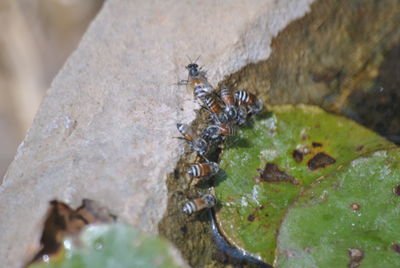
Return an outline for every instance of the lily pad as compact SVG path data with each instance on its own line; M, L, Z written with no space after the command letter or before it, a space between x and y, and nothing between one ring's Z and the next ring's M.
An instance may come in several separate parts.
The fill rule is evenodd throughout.
M68 238L64 240L62 252L52 258L48 259L44 255L44 260L48 262L35 263L29 266L29 268L62 268L117 267L123 268L138 267L150 268L157 267L165 267L169 268L184 267L179 265L174 261L169 244L165 241L157 237L150 236L140 232L124 224L105 224L101 225L91 225L82 232L79 238Z
M237 135L228 141L222 155L220 164L221 170L216 178L215 189L216 195L222 205L216 214L220 229L230 243L250 253L268 263L272 263L275 258L277 234L289 206L295 201L299 194L309 188L312 183L331 174L355 159L375 151L393 147L394 145L378 135L348 119L330 114L317 107L301 105L294 106L285 105L270 108L270 113L259 116L252 124L239 131Z
M400 149L376 152L367 157L358 158L337 172L315 184L302 194L293 206L289 210L282 225L278 239L278 248L277 267L347 267L356 267L361 264L361 267L400 267L400 233L399 229L400 201L400 192L396 192L400 185ZM353 258L349 255L349 251L358 251L359 258Z

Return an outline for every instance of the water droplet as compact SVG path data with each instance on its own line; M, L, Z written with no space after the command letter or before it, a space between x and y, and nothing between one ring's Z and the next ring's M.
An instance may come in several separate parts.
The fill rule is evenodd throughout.
M67 239L68 240L64 240L63 244L65 249L67 250L71 250L72 246L72 245L71 241Z
M94 248L99 251L101 251L104 247L103 243L99 242L97 242L94 244Z
M50 257L46 254L42 256L42 261L46 263L49 263L50 259Z

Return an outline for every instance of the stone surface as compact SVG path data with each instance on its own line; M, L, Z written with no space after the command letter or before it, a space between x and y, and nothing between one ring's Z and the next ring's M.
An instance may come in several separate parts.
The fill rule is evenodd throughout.
M40 224L49 201L56 198L76 207L83 197L93 199L108 207L121 218L145 231L156 233L158 223L165 212L167 196L165 181L167 174L172 172L182 151L181 143L172 137L177 136L176 122L192 122L196 114L194 109L198 107L193 100L190 90L173 84L187 76L183 66L188 63L187 54L192 58L202 55L199 63L207 69L211 83L215 84L225 76L240 69L247 64L268 58L272 38L291 21L303 15L308 11L311 0L291 1L250 1L238 0L226 2L204 1L199 4L192 2L160 1L134 1L108 0L92 23L80 44L53 82L28 133L6 175L0 189L0 262L7 267L19 267L28 257L27 250L34 247L39 237Z

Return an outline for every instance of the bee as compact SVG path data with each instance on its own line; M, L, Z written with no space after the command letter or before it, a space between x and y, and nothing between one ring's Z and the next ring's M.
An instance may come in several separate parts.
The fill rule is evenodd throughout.
M240 126L241 125L243 125L246 121L248 114L245 108L246 107L240 106L238 107L237 108L237 115L235 119L235 123Z
M215 98L212 96L210 95L205 97L204 102L208 110L213 114L220 114L222 112L222 108Z
M177 138L182 139L189 143L192 149L199 154L199 155L204 157L204 156L208 151L208 143L202 138L196 137L193 133L189 126L185 124L182 124L178 123L177 126L178 131L182 134L183 137L179 137Z
M235 126L231 124L227 123L223 124L217 125L210 125L204 130L202 134L202 138L206 140L221 140L222 138L223 137L235 134L236 130Z
M222 88L221 91L221 97L226 106L235 106L235 98L234 96L228 88Z
M215 206L217 202L216 198L213 195L209 194L203 194L198 198L196 198L188 202L184 205L182 210L185 214L190 215L196 212L207 208L211 208Z
M219 171L219 167L217 163L208 161L209 162L198 163L191 166L187 172L190 175L197 178L202 177L210 176L215 174Z
M188 79L186 80L182 80L178 82L178 85L189 85L193 90L193 91L195 98L199 98L200 100L204 100L204 97L212 93L214 90L210 83L208 81L206 77L206 72L201 69L196 62L199 59L197 58L195 62L192 62L186 66L184 67L187 69L188 73Z
M251 114L257 114L262 110L263 106L262 102L253 94L248 92L245 90L241 90L235 93L235 98L239 105L239 106L243 105L246 106Z
M213 89L205 84L201 83L202 84L197 84L194 88L194 94L195 98L197 98L205 102L205 97L210 95L213 91Z
M237 108L235 105L235 100L234 96L228 88L222 88L221 93L221 97L225 105L224 112L226 114L228 121L231 121L237 118L238 114Z
M225 123L230 121L230 119L227 113L225 113L222 107L218 102L215 96L209 95L205 97L204 101L205 105L205 109L211 114L211 120L212 120L218 124L220 124Z

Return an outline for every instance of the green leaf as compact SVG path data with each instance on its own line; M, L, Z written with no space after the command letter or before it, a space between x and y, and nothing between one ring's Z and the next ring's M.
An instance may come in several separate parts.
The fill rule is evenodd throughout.
M279 253L277 261L278 267L347 267L351 262L348 252L350 248L361 250L363 257L359 262L362 267L400 267L400 251L396 252L392 247L400 242L399 220L400 210L400 149L376 152L369 156L356 159L347 166L337 172L315 184L302 194L295 204L289 210L280 230L278 241L278 247Z
M171 254L169 244L165 241L157 237L150 236L140 232L124 224L107 224L102 225L91 225L81 233L78 244L76 239L68 238L64 240L64 247L60 256L56 256L50 259L50 263L36 263L29 266L29 268L80 268L103 267L112 268L116 267L121 268L136 267L145 268L162 267L170 268L183 267L176 264Z
M365 154L394 146L383 138L350 120L329 114L317 107L301 105L295 106L284 105L271 108L271 113L265 114L258 117L255 122L240 130L237 135L229 140L221 157L221 171L216 178L215 189L216 195L222 206L216 213L220 229L230 243L259 257L266 262L271 263L275 260L276 242L276 237L283 219L288 208L296 199L299 194L306 189L317 179L328 175L347 163ZM263 169L267 167L264 178L260 178L257 169ZM279 182L272 182L268 180L282 180Z

